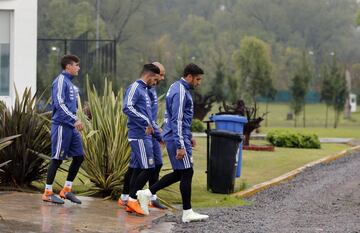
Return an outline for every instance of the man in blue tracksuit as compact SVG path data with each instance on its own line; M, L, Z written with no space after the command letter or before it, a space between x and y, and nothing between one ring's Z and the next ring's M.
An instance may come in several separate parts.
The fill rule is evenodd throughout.
M164 67L161 63L157 62L151 63L155 65L160 69L159 79L157 83L153 86L148 88L148 93L151 103L151 115L154 122L157 122L158 110L158 98L156 90L156 85L158 85L160 81L164 80L166 71ZM122 193L117 203L121 206L125 206L129 198L130 186L131 178L135 168L141 168L135 159L131 159L128 169L124 176L124 183ZM156 137L152 137L153 148L153 152L155 167L153 174L149 179L149 186L153 185L158 181L161 168L163 164L160 143ZM150 205L153 207L161 209L166 209L166 207L160 203L156 195L152 195ZM130 158L134 158L133 154Z
M190 93L190 89L193 89L200 85L204 72L201 68L194 64L190 64L185 67L182 78L171 85L167 93L166 98L165 123L163 137L168 153L173 170L173 172L166 175L148 189L138 191L138 198L142 206L145 206L149 201L150 197L160 190L176 182L180 181L180 188L183 204L183 210L182 221L185 222L204 220L208 218L208 216L194 212L191 207L191 187L193 172L192 146L195 146L195 141L192 137L191 130L191 124L193 116L193 101Z
M74 55L65 55L61 60L61 66L63 70L53 82L52 87L52 119L51 130L52 156L48 171L44 194L42 196L43 201L59 204L63 204L64 201L55 196L52 189L52 185L57 171L63 160L69 157L73 158L70 166L68 175L64 187L60 193L60 197L64 199L68 199L74 203L81 204L81 202L71 191L73 182L84 159L84 152L81 139L79 132L83 129L83 123L76 117L78 89L72 82L73 78L78 75L80 68L79 64L81 59Z
M160 70L155 64L145 64L141 73L141 78L132 84L127 88L123 102L123 111L128 117L128 139L132 150L131 157L132 166L134 167L130 183L130 188L129 199L126 205L126 212L134 212L141 215L147 215L149 211L143 211L143 207L140 207L137 198L136 191L142 189L151 176L153 175L155 164L153 152L152 136L161 141L161 135L158 127L152 117L151 106L151 101L148 93L148 89L156 84L160 77Z

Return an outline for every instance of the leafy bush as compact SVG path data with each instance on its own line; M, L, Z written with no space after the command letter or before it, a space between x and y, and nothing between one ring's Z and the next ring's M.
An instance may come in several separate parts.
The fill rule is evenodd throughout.
M191 127L191 131L194 132L203 132L205 131L205 127L202 121L198 119L193 119Z
M81 133L82 135L85 153L85 160L81 168L86 172L86 176L96 185L86 194L91 195L99 195L103 197L112 198L116 197L122 188L123 182L123 177L127 169L130 157L130 148L127 137L127 117L122 112L122 98L123 94L121 90L115 95L112 89L112 84L105 81L104 94L99 97L95 87L91 88L87 82L88 110L91 114L91 119L87 119L86 115L80 108L79 115L85 124L85 128Z
M270 131L267 135L267 139L272 145L280 147L301 148L320 148L320 142L318 136L315 134L306 134L296 133L285 131Z
M20 136L21 135L16 135L14 136L3 138L0 139L0 151L4 148L11 144L12 142L11 140L15 138ZM12 161L10 160L0 163L0 168L4 166L10 162ZM0 172L4 172L4 171L0 169Z
M12 144L4 148L0 152L0 164L10 160L12 161L2 168L4 172L0 173L0 181L2 186L17 187L30 187L32 182L42 180L46 175L48 162L36 154L39 153L50 156L51 152L51 143L49 130L50 122L45 113L41 113L36 110L36 97L31 95L31 90L26 88L21 99L20 98L17 92L16 93L15 105L10 109L6 108L4 103L0 104L0 138L6 137L10 135L16 135L21 134L21 136L13 140Z

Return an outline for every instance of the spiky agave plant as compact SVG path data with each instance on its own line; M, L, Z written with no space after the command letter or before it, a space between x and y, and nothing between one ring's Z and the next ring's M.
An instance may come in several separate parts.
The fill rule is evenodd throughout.
M12 161L2 168L3 172L0 175L1 186L6 186L14 188L22 188L31 187L31 182L41 180L45 177L48 163L42 158L36 155L37 152L47 155L50 155L51 151L51 143L49 129L50 122L36 108L36 98L31 93L31 89L25 89L25 90L21 98L16 90L16 93L15 105L10 109L3 104L0 107L0 138L6 137L10 135L16 135L21 134L21 136L12 140L12 144L4 148L0 152L0 164L10 160Z
M16 139L14 138L18 137L22 135L16 135L12 136L3 138L0 139L0 151L4 148L8 146L12 143L12 139ZM1 168L2 167L11 162L11 160L10 160L0 163L0 168L0 172L4 172L3 171ZM1 183L1 179L0 181Z
M121 89L116 95L112 89L112 83L105 80L104 93L100 96L97 92L95 87L91 88L87 81L88 108L87 112L91 112L91 119L87 119L84 109L80 109L79 116L85 124L85 128L82 132L83 141L85 153L85 160L81 168L87 173L85 175L96 185L86 193L92 195L99 195L106 198L115 198L122 189L123 181L123 177L127 169L130 157L130 147L127 138L127 118L122 111L122 101L123 93Z

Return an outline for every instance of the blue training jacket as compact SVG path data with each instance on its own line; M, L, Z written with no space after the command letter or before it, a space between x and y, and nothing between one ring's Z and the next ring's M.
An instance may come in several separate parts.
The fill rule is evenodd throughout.
M191 131L191 124L193 116L193 102L192 97L190 93L190 87L188 83L182 78L181 79L172 84L167 92L166 99L165 122L163 136L164 140L175 140L178 148L185 148L184 138L191 140L192 136Z
M74 126L75 121L79 119L76 115L77 109L77 98L79 90L72 82L73 77L69 73L62 71L52 83L52 124L66 125L71 127L75 127Z
M151 109L152 117L153 121L157 122L158 112L158 98L157 94L156 89L155 87L152 87L148 89L148 94L150 98L151 104Z
M148 89L147 85L143 81L139 79L130 85L126 90L123 102L123 111L128 117L128 121L127 125L128 129L128 139L143 139L147 136L145 132L148 125L152 126L155 132L153 136L158 140L161 140L161 135L158 127L152 117L151 106L151 102L150 98L148 94Z

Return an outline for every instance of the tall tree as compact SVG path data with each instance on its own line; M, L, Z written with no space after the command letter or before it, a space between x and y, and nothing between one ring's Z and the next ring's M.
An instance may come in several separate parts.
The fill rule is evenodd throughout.
M247 94L254 104L256 102L256 98L260 96L266 96L269 92L269 88L273 88L272 84L271 75L271 71L272 67L269 49L267 44L263 41L255 37L244 37L241 42L239 50L235 51L234 56L234 62L238 69L241 76L241 81L244 85Z
M352 81L351 85L352 89L351 91L356 94L360 97L360 63L357 63L352 65Z
M327 64L326 64L322 66L321 77L322 75L322 82L320 96L321 94L321 101L325 102L326 107L325 120L325 128L327 128L328 124L328 111L330 106L332 106L333 100L333 92L334 90L332 80L332 76L330 75L329 68Z
M306 127L306 100L305 98L308 91L310 82L312 78L312 71L308 61L307 56L305 51L303 51L301 63L300 67L298 71L298 74L303 81L304 82L303 85L305 93L303 102L304 106L302 107L303 109L303 127Z
M337 128L339 122L340 116L344 109L344 107L348 93L345 76L345 70L341 68L337 61L336 57L334 54L332 63L330 69L330 73L332 84L333 92L332 90L333 96L333 101L332 105L334 109L335 113L334 124L334 128Z
M335 114L333 127L336 128L338 127L340 116L344 109L344 107L348 93L345 76L345 71L340 66L337 61L335 54L328 69L326 64L324 65L323 72L323 80L321 92L321 99L326 102L327 107L332 106L334 110L334 114Z
M297 127L297 120L298 116L301 112L303 109L305 103L306 87L304 80L299 74L295 74L293 79L292 81L292 85L290 86L290 90L292 94L292 98L291 105L290 105L294 113L294 126Z
M101 1L99 12L100 16L106 25L106 30L109 38L116 40L118 44L120 44L130 39L133 35L129 33L126 33L126 29L131 19L140 8L144 1L142 0L127 0L123 1L113 0L109 0L105 1ZM96 8L96 1L94 1L94 8Z

